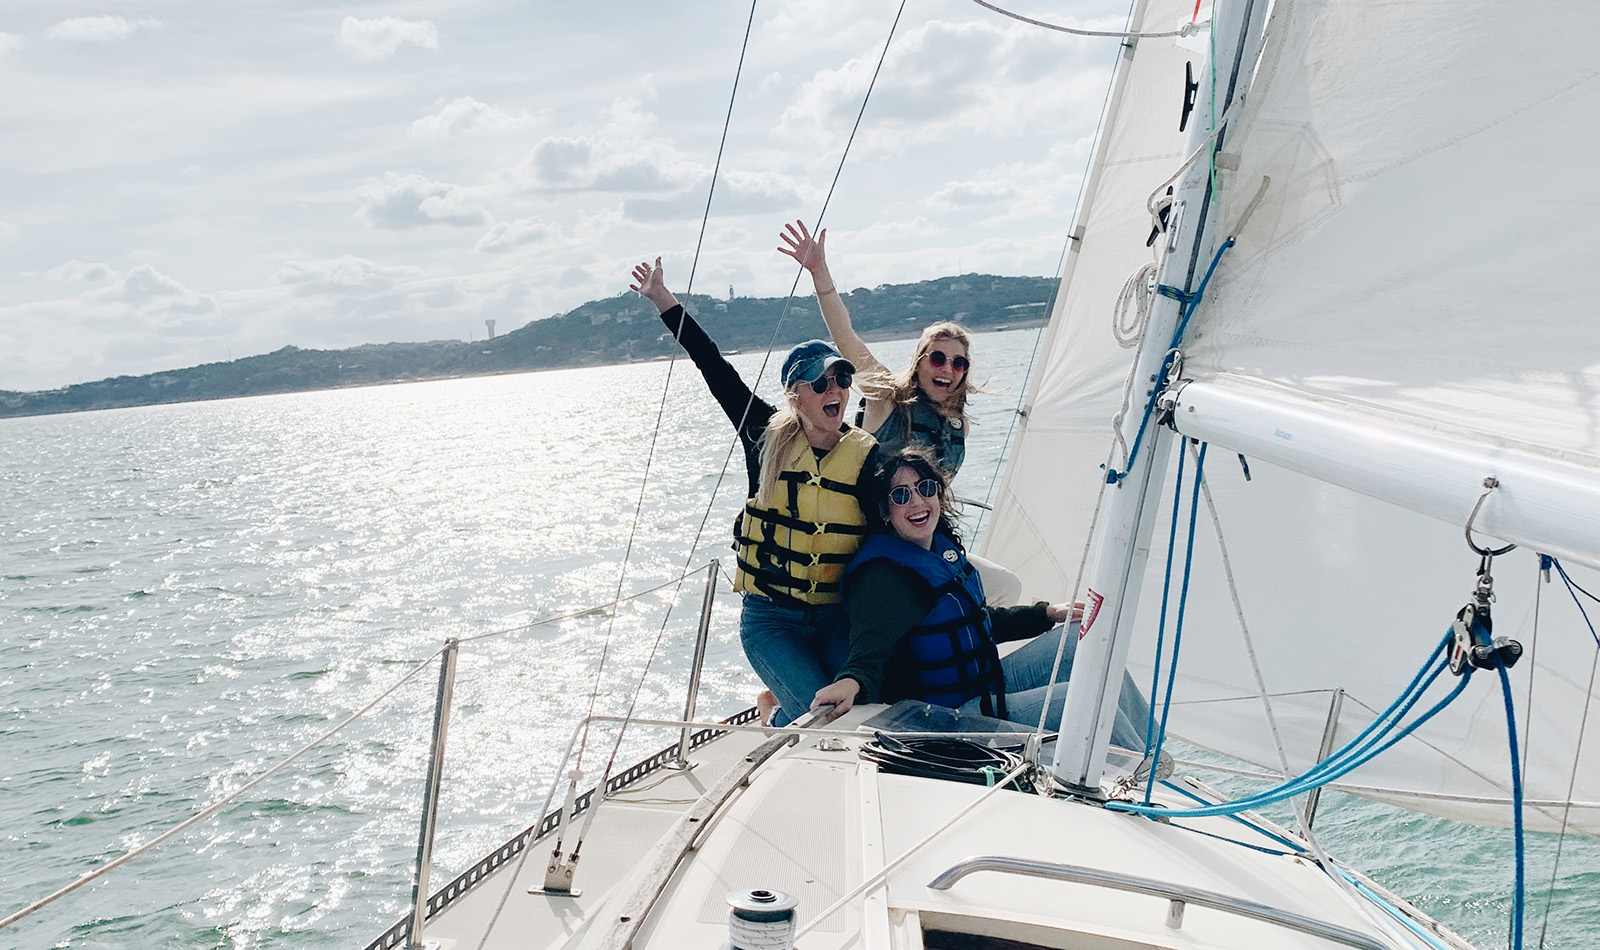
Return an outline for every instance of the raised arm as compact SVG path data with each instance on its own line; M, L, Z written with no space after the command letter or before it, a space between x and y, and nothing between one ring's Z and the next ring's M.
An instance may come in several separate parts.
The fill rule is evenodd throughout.
M884 371L884 367L871 353L864 342L854 330L850 316L827 265L825 254L826 229L822 229L813 237L802 220L786 226L780 237L783 244L777 250L796 260L810 273L823 318L841 355L855 364L858 374Z
M753 494L758 466L758 443L774 411L771 404L755 395L715 344L666 287L661 260L658 256L654 264L641 263L632 270L633 281L629 287L655 304L663 322L700 371L714 398L737 429L744 447Z

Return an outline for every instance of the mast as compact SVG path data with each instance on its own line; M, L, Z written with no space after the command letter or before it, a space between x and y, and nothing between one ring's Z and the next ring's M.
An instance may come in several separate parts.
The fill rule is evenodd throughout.
M1052 767L1056 777L1070 788L1096 791L1101 776L1132 635L1140 585L1148 555L1157 506L1172 445L1172 432L1163 426L1143 423L1141 414L1129 412L1120 425L1124 445L1141 444L1125 472L1106 491L1103 532L1090 569L1086 612ZM1218 242L1209 157L1224 145L1226 122L1213 141L1209 122L1192 122L1185 154L1207 149L1185 172L1178 183L1157 284L1193 294ZM1261 0L1217 3L1212 16L1212 62L1218 64L1214 83L1203 81L1195 111L1222 120L1242 88L1260 43ZM1161 388L1167 348L1181 315L1182 303L1164 294L1153 301L1143 335L1146 341L1133 368L1134 406L1141 406L1151 390Z

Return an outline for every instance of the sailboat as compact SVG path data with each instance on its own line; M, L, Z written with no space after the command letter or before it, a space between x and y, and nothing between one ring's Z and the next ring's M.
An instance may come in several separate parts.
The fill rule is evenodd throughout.
M858 707L828 727L763 730L746 716L717 726L666 720L642 724L685 729L681 743L579 798L575 778L543 820L432 896L422 874L416 912L373 946L665 947L1466 948L1469 943L1320 847L1308 794L1330 784L1422 812L1569 834L1600 832L1600 757L1584 743L1599 644L1581 609L1600 564L1600 328L1588 312L1582 257L1600 242L1585 172L1599 145L1600 79L1577 1L1553 0L1513 10L1484 0L1373 5L1346 0L1232 0L1206 12L1176 0L1140 0L1134 7L1072 236L1065 276L983 553L1019 571L1029 595L1076 589L1087 602L1059 739L926 707ZM1294 805L1293 825L1276 824L1196 779L1169 777L1158 748L1166 733L1249 765ZM994 754L974 783L896 772L883 748L952 728ZM1121 754L1107 746L1122 668L1153 684L1152 748ZM1508 932L1522 944L1520 882Z

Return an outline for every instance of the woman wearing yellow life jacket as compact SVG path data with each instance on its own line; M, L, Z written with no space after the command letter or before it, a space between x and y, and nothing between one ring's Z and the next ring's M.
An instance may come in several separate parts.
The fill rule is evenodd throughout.
M748 660L778 701L772 722L780 726L808 707L816 691L832 682L849 652L849 618L842 602L842 573L866 536L857 486L876 449L873 437L843 421L855 367L828 344L816 339L793 348L782 365L785 404L776 407L756 395L665 285L660 258L652 265L643 262L633 270L631 289L655 303L664 323L697 366L718 403L735 427L746 456L749 497L736 529L738 560L736 587L742 594L741 639Z
M859 368L863 399L855 423L873 434L885 459L907 448L921 450L953 481L964 462L970 419L966 411L968 396L980 391L971 381L971 337L965 328L951 321L938 321L923 329L908 366L893 373L873 355L854 329L849 311L825 259L826 228L813 236L802 220L780 231L780 252L798 261L811 275L821 314L839 350ZM981 573L992 606L1015 605L1022 589L1018 576L1000 564L971 554L967 556Z

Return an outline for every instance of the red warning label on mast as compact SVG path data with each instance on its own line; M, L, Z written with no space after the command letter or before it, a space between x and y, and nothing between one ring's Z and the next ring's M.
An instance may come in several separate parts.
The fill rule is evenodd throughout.
M1103 596L1091 589L1087 589L1087 596L1089 603L1089 609L1080 626L1079 635L1080 640L1088 634L1099 613L1104 600Z

